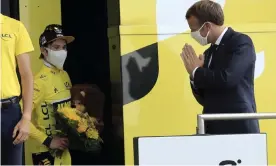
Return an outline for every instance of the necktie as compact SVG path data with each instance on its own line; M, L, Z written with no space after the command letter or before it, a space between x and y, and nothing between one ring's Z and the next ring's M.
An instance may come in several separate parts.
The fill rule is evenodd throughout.
M210 68L213 56L218 47L218 45L212 44L209 50L207 58L207 67Z

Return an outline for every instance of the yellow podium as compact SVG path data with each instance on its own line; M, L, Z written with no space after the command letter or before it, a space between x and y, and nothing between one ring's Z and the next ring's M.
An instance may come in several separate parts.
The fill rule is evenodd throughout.
M188 76L180 57L180 53L184 44L189 42L196 50L197 54L202 53L206 48L202 47L191 38L189 32L189 28L186 22L185 15L187 10L196 0L142 0L138 1L126 0L120 0L120 26L111 27L109 29L111 81L117 81L121 82L123 103L124 134L125 148L125 164L133 164L133 137L143 136L195 135L196 121L196 115L201 112L202 108L193 97L190 87ZM255 90L258 112L272 112L275 110L276 88L274 88L276 78L274 77L276 69L275 43L276 37L276 11L273 9L276 4L276 0L264 0L260 1L244 0L216 0L223 7L225 14L225 23L233 29L247 34L252 38L256 48L257 58L255 74ZM276 138L275 121L261 121L261 131L267 133L268 139L269 164L276 164L276 158L272 157L276 150Z

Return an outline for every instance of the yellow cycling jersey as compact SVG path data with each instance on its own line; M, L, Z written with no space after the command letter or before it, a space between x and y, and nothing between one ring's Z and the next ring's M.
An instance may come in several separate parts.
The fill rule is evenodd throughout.
M53 112L57 108L61 108L65 106L71 106L71 96L70 89L72 88L70 79L68 75L65 71L52 67L49 63L45 62L40 72L35 76L34 81L33 111L32 114L32 122L30 130L30 138L26 141L25 146L25 150L26 164L31 166L34 160L33 156L39 153L50 151L43 143L48 136L53 136L55 133L55 125L56 123ZM71 160L70 155L67 150L63 155L60 162L58 163L63 162L62 164L71 164ZM55 158L55 163L57 162Z

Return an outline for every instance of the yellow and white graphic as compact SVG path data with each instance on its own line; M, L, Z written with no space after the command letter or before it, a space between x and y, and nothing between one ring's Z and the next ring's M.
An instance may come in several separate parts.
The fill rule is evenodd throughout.
M182 0L173 0L169 1L165 0L157 0L156 3L156 21L157 31L158 41L169 39L169 38L182 33L186 33L190 31L189 26L187 22L184 18L186 12L189 8L191 6L196 2L199 0L180 1ZM257 78L261 75L264 70L264 51L262 51L257 53L256 65L255 72L255 78ZM226 0L213 0L216 2L220 4L222 8L224 7Z
M142 136L195 135L196 121L196 115L201 113L202 108L193 97L190 87L189 78L179 55L185 42L191 44L195 49L197 54L201 54L208 47L202 47L190 37L190 31L185 16L187 9L198 0L142 0L138 1L120 0L120 21L121 19L120 34L121 68L123 95L123 105L125 148L125 160L126 164L134 164L133 145L133 137ZM274 50L274 41L276 37L276 11L274 7L276 4L276 0L215 0L223 7L225 18L225 24L231 27L235 30L249 35L252 39L254 43L257 56L255 74L255 92L258 112L273 112L275 108L276 89L274 87L276 80L273 76L276 70ZM260 120L261 131L267 133L268 141L268 154L269 164L276 164L276 158L273 156L276 151L276 131L273 126L276 126L276 122L272 120Z
M157 27L158 41L164 40L168 38L178 34L188 32L186 31L190 30L186 20L185 18L186 12L190 6L191 6L196 2L199 0L170 0L171 1L163 0L156 0L156 23ZM218 3L223 7L224 7L225 3L226 0L214 0Z

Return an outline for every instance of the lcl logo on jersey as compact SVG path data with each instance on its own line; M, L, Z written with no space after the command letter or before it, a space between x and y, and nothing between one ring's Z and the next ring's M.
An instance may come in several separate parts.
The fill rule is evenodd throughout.
M11 34L1 34L1 39L5 41L7 41L12 38Z

